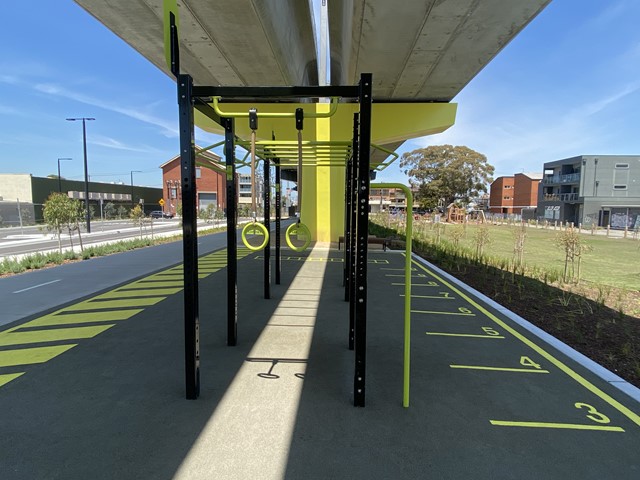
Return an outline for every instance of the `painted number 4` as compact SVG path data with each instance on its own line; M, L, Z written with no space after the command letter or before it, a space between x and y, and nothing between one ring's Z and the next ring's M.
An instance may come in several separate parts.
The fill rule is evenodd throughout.
M520 359L520 364L523 366L527 367L531 367L535 369L541 369L541 365L536 363L528 357L523 355Z

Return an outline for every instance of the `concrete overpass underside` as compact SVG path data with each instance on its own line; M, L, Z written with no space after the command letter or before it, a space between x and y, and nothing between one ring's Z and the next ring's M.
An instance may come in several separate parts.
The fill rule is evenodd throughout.
M395 150L407 139L440 133L454 124L456 107L451 101L473 77L547 5L550 0L525 0L517 2L502 0L407 0L398 4L384 0L357 0L329 1L321 22L314 22L311 2L296 0L263 1L253 0L183 0L178 3L181 72L191 75L196 86L240 86L319 85L317 66L324 59L316 54L324 37L313 27L317 23L328 26L331 73L330 85L356 85L362 72L372 73L374 102L372 142L380 147L370 150L372 166L387 165L393 159L388 152ZM163 0L112 0L108 2L76 0L86 10L165 73L172 74L165 58ZM322 197L308 195L303 210L315 239L325 241L337 240L343 220L343 187L345 179L343 169L333 168L329 174L319 167L303 169L303 180L309 192L321 192ZM324 122L307 122L303 138L308 141L350 141L352 136L353 99L342 100L337 115ZM290 123L261 121L257 136L261 140L271 140L272 131L278 140L296 140L296 131ZM240 106L244 108L257 107L259 112L294 110L295 106L261 102L257 100ZM211 132L223 134L222 126L200 114L196 114L195 124ZM319 225L314 214L317 204L325 204L329 198L332 214ZM248 125L238 120L235 134L244 139L249 139ZM284 178L296 178L296 171L288 171ZM278 99L287 103L297 99Z

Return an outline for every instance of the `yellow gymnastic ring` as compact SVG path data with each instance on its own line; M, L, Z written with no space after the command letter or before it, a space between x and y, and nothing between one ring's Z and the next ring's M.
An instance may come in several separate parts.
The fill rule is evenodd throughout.
M246 223L242 230L241 236L244 244L247 248L253 251L258 251L264 249L267 244L269 240L269 233L266 227L262 223L256 222ZM247 233L253 230L254 231L258 230L262 233L264 237L264 241L260 245L256 246L251 245L248 241L246 237Z
M287 245L293 250L297 252L301 252L307 249L311 242L311 236L310 232L308 228L305 224L301 223L293 223L287 228L285 237ZM306 235L306 241L302 246L298 247L294 245L291 241L291 235L299 233L300 232Z

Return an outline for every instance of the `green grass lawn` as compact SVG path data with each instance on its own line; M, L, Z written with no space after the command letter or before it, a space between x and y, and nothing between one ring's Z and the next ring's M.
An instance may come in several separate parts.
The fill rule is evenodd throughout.
M640 241L631 239L631 233L627 239L586 234L582 234L580 238L593 249L589 252L583 255L581 279L599 284L640 291ZM524 261L528 266L563 271L565 254L563 249L555 244L559 230L528 227L525 245ZM514 251L514 230L519 227L504 225L489 225L490 243L485 249L485 255L512 260ZM466 234L460 241L460 245L475 251L473 234L478 225L468 224ZM451 241L453 231L462 229L462 225L446 225L442 238ZM432 238L435 234L428 225L424 231Z

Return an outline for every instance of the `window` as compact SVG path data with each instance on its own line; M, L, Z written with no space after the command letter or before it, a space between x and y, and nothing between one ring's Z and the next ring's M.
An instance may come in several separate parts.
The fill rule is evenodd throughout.
M506 200L511 200L511 197L509 196L504 196L503 199Z
M171 187L170 190L170 198L173 199L177 198L177 188L173 187Z
M504 189L511 189L514 187L511 185L506 185L505 184Z
M201 167L196 167L196 179L197 179L201 178Z
M627 163L616 163L615 166L616 169L629 169L629 164Z
M616 184L618 185L614 185L613 188L615 190L625 190L627 189L627 185L626 185Z

